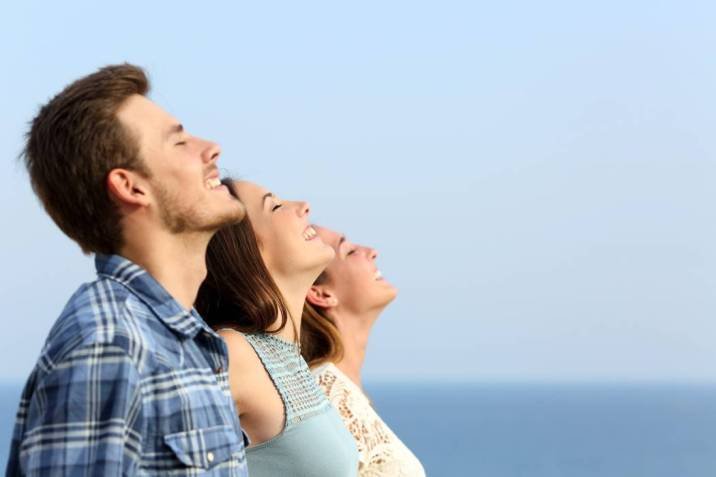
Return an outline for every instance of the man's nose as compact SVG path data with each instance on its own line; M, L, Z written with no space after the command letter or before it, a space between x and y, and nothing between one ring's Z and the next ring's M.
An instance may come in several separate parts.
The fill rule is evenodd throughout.
M220 156L221 150L220 146L217 144L209 141L205 141L205 146L202 153L202 158L206 163L215 162L217 161L219 156Z

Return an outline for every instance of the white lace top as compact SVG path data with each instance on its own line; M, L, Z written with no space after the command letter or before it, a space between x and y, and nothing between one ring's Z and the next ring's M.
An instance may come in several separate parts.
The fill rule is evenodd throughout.
M322 388L355 439L360 454L359 467L359 477L425 477L425 471L416 456L406 447L377 414L367 397L358 386L331 362L312 370Z

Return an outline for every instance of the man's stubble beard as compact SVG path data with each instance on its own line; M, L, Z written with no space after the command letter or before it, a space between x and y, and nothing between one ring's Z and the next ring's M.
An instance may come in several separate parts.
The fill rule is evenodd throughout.
M195 204L184 205L178 197L160 184L155 183L154 187L157 197L159 214L163 224L171 233L176 234L191 232L214 232L225 226L241 222L245 215L244 206L236 199L237 204L234 208L214 217L210 217Z

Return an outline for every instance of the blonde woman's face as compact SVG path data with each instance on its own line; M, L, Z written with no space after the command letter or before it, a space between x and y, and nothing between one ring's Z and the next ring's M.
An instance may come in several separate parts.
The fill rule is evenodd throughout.
M335 257L324 270L328 281L324 284L331 289L337 298L339 306L357 313L372 309L385 307L397 296L397 289L384 278L376 263L377 251L370 247L354 243L344 235L324 227L314 226L320 238L332 247L335 252Z

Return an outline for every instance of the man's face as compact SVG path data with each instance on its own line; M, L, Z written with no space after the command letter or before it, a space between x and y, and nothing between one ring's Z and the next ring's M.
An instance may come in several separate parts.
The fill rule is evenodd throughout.
M150 204L159 224L173 233L205 231L212 232L225 225L241 221L245 214L244 206L230 194L225 186L221 185L217 165L220 149L217 144L195 137L186 132L179 122L153 102L140 95L133 95L125 102L117 113L120 122L133 133L139 144L140 156L149 172Z

